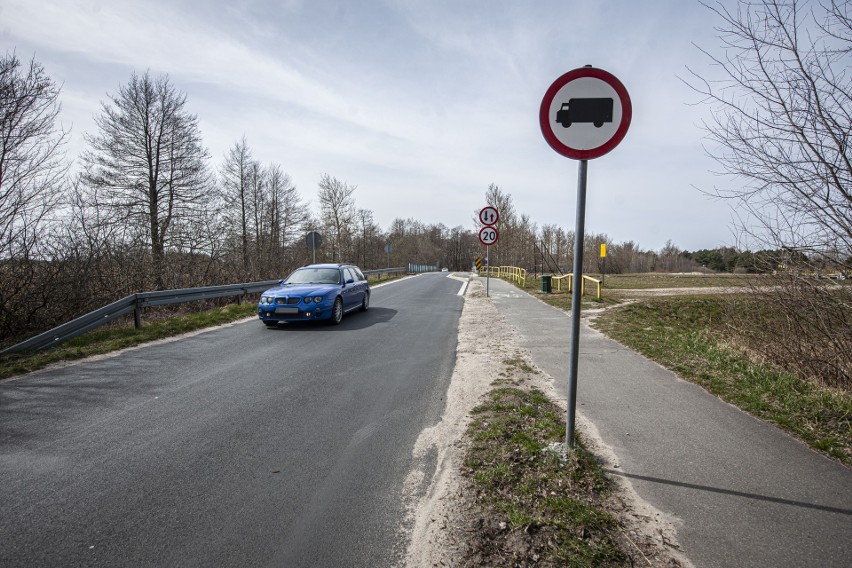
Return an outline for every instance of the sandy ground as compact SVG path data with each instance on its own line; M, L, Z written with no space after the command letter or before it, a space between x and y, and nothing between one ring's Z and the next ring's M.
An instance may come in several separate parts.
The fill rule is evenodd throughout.
M485 294L483 285L475 280L470 283L460 321L456 364L447 395L446 410L440 422L422 432L413 451L415 466L406 480L409 495L423 494L420 500L412 497L408 505L409 524L414 526L405 560L405 567L418 568L454 565L454 559L464 547L464 535L470 530L464 515L469 508L464 480L461 473L464 450L462 438L470 418L469 413L489 389L494 376L488 369L498 368L504 360L520 356L533 366L528 352L520 348L517 334L503 319ZM638 498L627 479L615 476L613 480L617 487L610 504L613 513L621 518L625 527L625 535L648 566L692 566L680 552L676 537L676 522ZM596 454L607 468L617 467L618 458L602 441L593 425L578 413L577 427L590 450ZM565 401L556 395L552 378L540 371L528 374L530 382L564 407ZM425 456L437 454L437 466L431 479L426 479ZM416 489L426 486L425 494Z

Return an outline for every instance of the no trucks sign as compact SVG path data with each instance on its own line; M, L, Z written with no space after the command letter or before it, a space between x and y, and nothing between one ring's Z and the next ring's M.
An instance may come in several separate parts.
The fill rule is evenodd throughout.
M556 79L546 92L541 103L539 117L541 130L548 144L557 152L572 159L585 160L599 157L610 151L623 139L629 127L632 116L632 105L626 89L618 79L604 70L591 67L583 67L568 72Z

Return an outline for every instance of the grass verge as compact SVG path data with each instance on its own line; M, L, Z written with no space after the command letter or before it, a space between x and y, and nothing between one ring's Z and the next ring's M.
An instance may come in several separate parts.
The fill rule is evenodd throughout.
M548 446L564 442L565 424L561 417L562 411L539 390L500 385L488 394L487 401L475 408L466 436L468 443L463 473L474 485L479 527L461 566L525 566L530 565L589 566L627 566L627 556L620 548L618 519L606 512L604 504L609 488L608 482L595 459L579 443L566 462L563 451L554 451Z
M611 337L677 373L682 377L698 384L710 392L761 419L775 424L799 438L813 448L848 465L852 465L852 393L822 387L769 364L755 360L746 353L732 345L726 325L726 303L737 299L710 296L694 297L656 298L616 307L595 318L594 326ZM771 325L771 322L761 322L757 325Z

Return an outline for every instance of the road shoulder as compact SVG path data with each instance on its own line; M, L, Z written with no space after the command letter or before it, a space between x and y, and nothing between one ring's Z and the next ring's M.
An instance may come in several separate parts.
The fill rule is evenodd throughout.
M465 450L464 433L471 419L470 412L491 388L492 372L502 360L521 357L530 369L521 379L530 386L541 390L564 410L566 402L556 395L553 378L533 366L529 352L521 347L517 333L507 324L485 292L481 282L473 280L467 294L459 326L457 361L448 391L446 410L440 422L422 432L413 451L414 467L406 481L407 495L415 495L417 487L427 487L422 499L411 498L408 507L409 524L413 527L405 563L409 567L453 566L467 547L467 539L474 538L475 509L470 481L461 474ZM679 549L676 537L677 521L667 517L644 501L635 493L628 478L609 476L616 488L608 501L609 512L618 517L623 526L623 536L636 548L637 556L656 566L692 566ZM593 425L579 416L578 429L586 444L607 469L618 468L617 456L602 441ZM425 455L438 455L434 473L427 479Z

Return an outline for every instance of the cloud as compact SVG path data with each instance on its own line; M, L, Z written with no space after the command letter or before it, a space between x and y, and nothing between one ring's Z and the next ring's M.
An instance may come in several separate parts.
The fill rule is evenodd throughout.
M482 206L487 185L495 181L513 195L518 211L529 214L534 222L572 226L576 164L555 154L545 143L538 127L538 104L551 81L571 68L591 62L616 74L630 91L634 109L633 124L621 146L592 165L595 198L607 205L603 212L589 210L594 232L617 232L654 248L666 240L714 239L698 220L678 226L676 234L658 236L648 228L656 222L652 211L669 211L670 203L682 203L678 216L688 219L694 210L724 227L728 215L690 187L707 183L707 163L700 146L701 132L696 128L707 109L684 105L692 93L676 78L690 59L691 40L713 34L701 13L674 0L650 7L631 2L427 2L405 0L360 2L251 0L247 2L126 1L6 1L2 14L5 39L50 63L48 71L63 82L63 119L75 122L74 142L79 148L82 131L91 131L100 100L126 82L132 72L168 73L177 88L187 93L189 110L198 114L204 138L217 164L228 147L245 133L258 160L281 163L309 200L321 173L328 172L358 186L357 206L374 210L378 222L386 227L394 217L413 217L450 226L470 224L470 211ZM641 205L634 205L626 184L641 188Z

